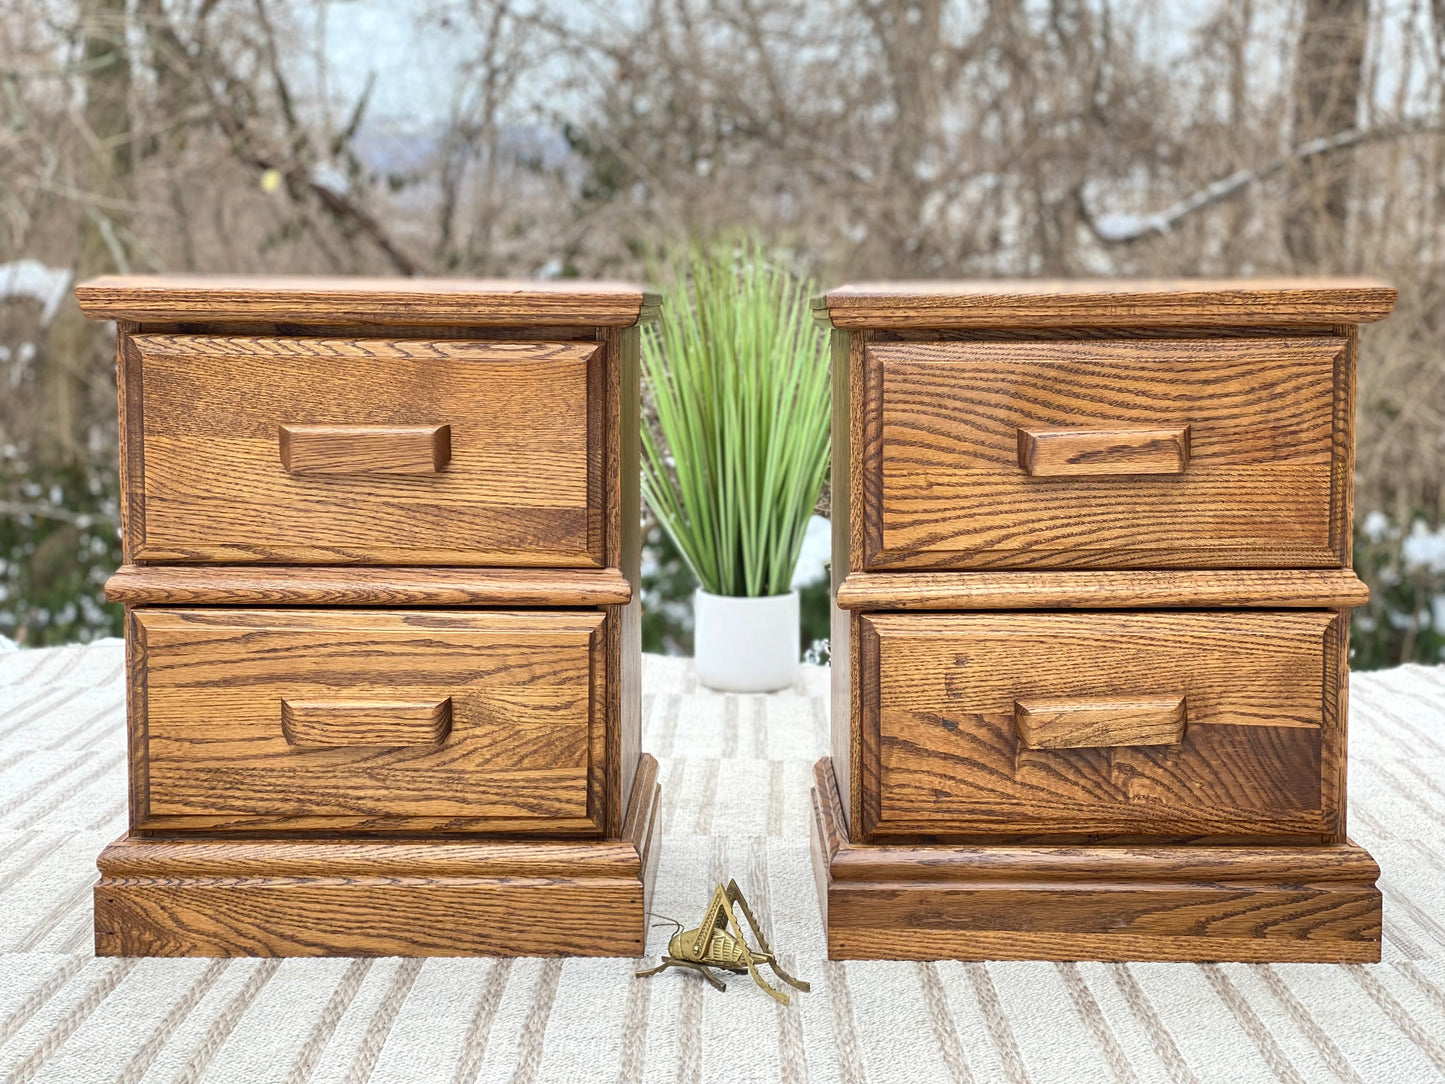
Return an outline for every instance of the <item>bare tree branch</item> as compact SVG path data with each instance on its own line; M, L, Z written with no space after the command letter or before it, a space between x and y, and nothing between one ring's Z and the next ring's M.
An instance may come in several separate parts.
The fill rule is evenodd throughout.
M294 198L309 194L338 224L355 230L371 241L401 275L419 275L423 267L400 247L377 218L350 194L322 183L317 176L309 139L301 128L276 53L274 36L268 20L263 20L267 45L267 66L282 105L283 118L290 137L289 157L273 152L254 131L248 113L241 104L252 100L252 94L201 37L188 46L179 36L164 9L154 5L148 30L164 45L168 62L186 70L205 96L216 124L227 138L237 159L260 172L274 170L281 175ZM264 12L264 4L257 0L257 11Z
M1159 211L1143 214L1120 212L1097 214L1090 210L1081 187L1074 191L1081 217L1097 240L1106 244L1129 244L1152 237L1161 237L1170 233L1185 219L1238 195L1250 186L1279 173L1293 164L1370 143L1396 139L1411 135L1445 131L1445 126L1430 121L1365 131L1350 129L1299 144L1283 155L1260 166L1236 171L1198 190L1187 197Z

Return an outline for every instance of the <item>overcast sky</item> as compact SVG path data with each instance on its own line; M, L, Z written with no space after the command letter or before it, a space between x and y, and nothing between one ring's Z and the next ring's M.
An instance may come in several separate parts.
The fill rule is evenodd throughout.
M324 34L329 91L349 101L362 92L370 71L379 76L370 111L373 122L429 122L444 119L450 107L456 68L479 44L475 37L442 28L437 19L421 13L444 8L444 2L421 4L413 0L297 0L297 11L308 23L320 13L318 32ZM1163 56L1187 48L1190 32L1198 23L1201 13L1214 7L1214 0L1143 0L1150 13L1150 36ZM586 8L561 0L537 0L569 18L580 20ZM610 16L625 20L640 8L639 0L611 0ZM1114 9L1137 7L1141 0L1113 0ZM467 26L467 20L459 19L456 25Z
M448 116L459 64L480 47L469 19L462 15L448 29L436 17L449 3L464 9L464 0L292 0L304 32L298 35L298 51L309 50L315 41L324 41L324 77L332 102L353 102L373 71L378 77L368 116L372 124L424 129ZM1155 57L1163 63L1190 48L1193 32L1207 15L1218 8L1218 0L1107 0L1115 20L1129 20ZM1382 67L1373 89L1378 99L1395 94L1396 87L1389 79L1389 56L1399 53L1406 35L1427 33L1428 6L1411 0L1372 0L1371 9L1386 31L1374 45ZM1285 46L1253 58L1256 78L1272 83L1278 76L1278 65L1288 60L1289 33L1280 16L1290 9L1284 4L1260 3L1256 8L1259 27ZM642 10L641 0L617 0L595 7L566 0L531 0L578 24L600 9L608 19L627 20ZM298 78L308 71L320 77L315 53L295 58ZM973 0L958 0L961 10L969 10ZM1418 21L1411 31L1408 18L1412 11Z

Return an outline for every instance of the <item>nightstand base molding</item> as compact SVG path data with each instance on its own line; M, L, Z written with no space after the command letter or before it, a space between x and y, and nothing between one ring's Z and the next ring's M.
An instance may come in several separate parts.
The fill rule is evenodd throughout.
M644 953L649 902L659 848L660 798L655 758L641 755L621 839L590 841L307 839L162 839L125 836L109 846L98 861L102 877L94 889L96 954L100 956L403 956L540 955L640 956Z
M1381 896L1375 885L1379 868L1363 849L1351 843L1331 846L1224 846L1077 847L873 845L850 843L830 756L814 766L812 854L830 959L890 959L1325 962L1377 962L1381 951Z

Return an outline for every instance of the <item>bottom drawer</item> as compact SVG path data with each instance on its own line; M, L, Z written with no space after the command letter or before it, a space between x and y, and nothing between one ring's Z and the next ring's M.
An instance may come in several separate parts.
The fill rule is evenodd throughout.
M870 614L858 618L863 838L929 835L959 840L1035 842L1139 838L1332 841L1343 837L1339 814L1343 752L1344 616L1331 611L1187 611L1151 613Z
M605 755L605 615L599 611L566 612L246 610L135 609L130 613L132 821L136 829L444 831L596 835L600 829Z

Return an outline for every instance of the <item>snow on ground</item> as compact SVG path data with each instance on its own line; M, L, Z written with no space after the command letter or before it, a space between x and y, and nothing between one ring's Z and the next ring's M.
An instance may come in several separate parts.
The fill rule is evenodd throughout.
M41 325L49 324L64 300L72 278L72 272L66 269L50 267L37 260L27 258L0 264L0 300L29 299L38 301L42 304Z

